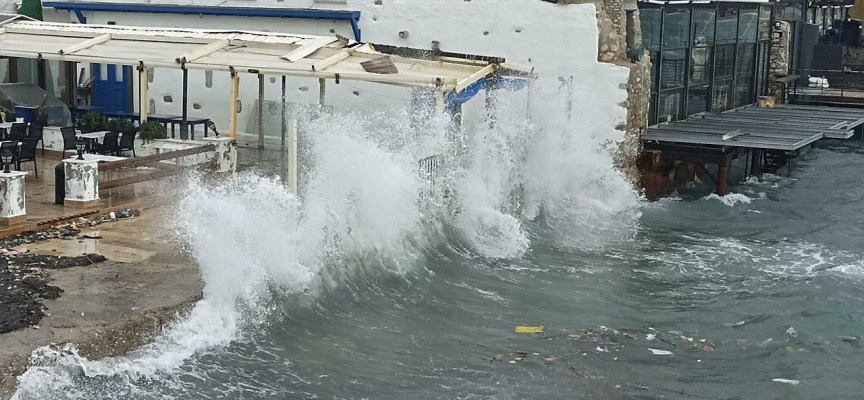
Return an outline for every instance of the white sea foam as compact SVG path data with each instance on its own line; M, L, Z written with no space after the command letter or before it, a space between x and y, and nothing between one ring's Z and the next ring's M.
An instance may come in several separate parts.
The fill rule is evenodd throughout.
M738 204L750 204L753 199L743 194L737 193L729 193L723 196L720 196L715 193L711 193L703 198L705 200L717 200L726 205L732 207Z

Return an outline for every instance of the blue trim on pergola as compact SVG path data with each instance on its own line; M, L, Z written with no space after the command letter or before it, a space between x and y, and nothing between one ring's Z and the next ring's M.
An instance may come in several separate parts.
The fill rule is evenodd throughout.
M361 31L359 27L360 11L348 11L305 9L279 9L271 8L192 6L138 4L71 2L42 2L43 7L74 12L81 23L87 23L82 11L99 12L172 14L179 15L239 16L251 17L312 19L349 21L356 41L361 41Z

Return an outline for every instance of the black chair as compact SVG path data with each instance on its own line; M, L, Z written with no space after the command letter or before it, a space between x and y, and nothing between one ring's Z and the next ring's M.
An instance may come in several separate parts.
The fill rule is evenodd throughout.
M8 130L5 128L0 128L0 140L6 140L8 134Z
M118 156L122 156L122 152L131 151L134 157L138 157L135 153L135 140L136 132L123 132L120 139L119 146L117 153Z
M111 132L105 134L103 141L97 148L96 151L97 152L104 155L109 154L117 154L119 150L118 143L118 137L119 135L115 132Z
M75 127L62 127L61 132L63 139L63 158L65 158L65 151L70 150L77 153L76 141L77 143L76 132Z
M27 123L13 123L10 130L7 140L14 141L20 141L26 137L27 129Z
M17 160L17 170L21 171L21 162L32 161L34 164L34 171L37 178L38 178L38 173L36 157L36 150L38 143L38 139L34 138L24 138L23 143L20 149Z
M42 155L44 155L44 141L43 139L44 129L43 125L34 122L29 125L29 128L25 137L28 138L38 139L42 146Z

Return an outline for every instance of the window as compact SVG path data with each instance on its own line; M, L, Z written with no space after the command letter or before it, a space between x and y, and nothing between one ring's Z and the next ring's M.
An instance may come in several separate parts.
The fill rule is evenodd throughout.
M698 85L706 85L710 83L710 76L712 64L712 58L713 48L709 47L697 47L692 49L691 54L691 63L689 79L691 86Z
M762 5L759 10L758 33L758 40L769 40L771 27L770 21L771 15L771 6L766 6Z
M684 89L676 90L660 93L659 98L659 121L661 122L678 120L683 118L682 112L683 110L682 105Z
M697 46L712 45L714 42L715 20L715 9L695 8L693 10L693 22L691 31L692 33L692 45Z
M759 17L758 9L752 8L754 9L741 8L740 10L738 28L738 41L741 43L751 43L756 41Z
M703 85L701 86L691 86L689 92L687 115L691 115L706 111L708 111L709 91L709 85Z
M662 41L664 49L673 49L689 47L690 35L690 12L689 8L671 8L666 10L663 31L663 39Z
M734 7L721 7L718 11L716 40L717 44L726 44L735 43L737 39L738 23L738 8Z
M734 72L735 60L735 45L715 46L715 67L714 72L715 80L720 79L731 79Z
M647 50L652 51L660 50L660 38L662 14L662 10L658 8L654 9L640 9L640 19L643 37L643 45Z
M685 72L687 64L687 49L679 49L677 50L669 50L663 52L663 58L660 71L660 90L684 86L685 76Z

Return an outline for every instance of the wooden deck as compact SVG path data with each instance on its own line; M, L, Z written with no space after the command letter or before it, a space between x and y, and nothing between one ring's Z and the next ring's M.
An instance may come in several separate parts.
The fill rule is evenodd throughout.
M60 155L47 153L43 158L37 150L37 164L39 175L38 179L33 172L33 162L27 162L22 165L22 170L29 173L25 180L25 190L27 219L24 223L8 226L0 226L0 238L27 231L44 229L56 223L76 218L130 208L142 204L151 192L150 183L137 184L126 187L100 191L101 202L99 206L85 209L66 207L54 204L55 190L55 166L60 163ZM107 180L104 176L99 180Z

